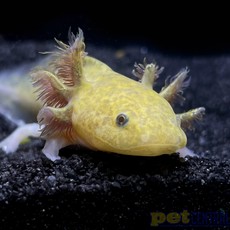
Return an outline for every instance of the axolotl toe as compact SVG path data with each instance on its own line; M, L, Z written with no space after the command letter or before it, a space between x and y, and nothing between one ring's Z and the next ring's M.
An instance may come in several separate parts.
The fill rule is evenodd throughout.
M51 58L47 65L35 68L31 73L32 84L36 91L37 97L42 103L36 103L40 107L37 117L38 123L25 125L18 128L8 137L0 143L0 147L7 152L14 152L25 136L41 136L46 142L42 152L50 159L54 161L59 158L59 149L69 145L82 145L94 150L130 155L145 156L156 156L164 154L171 154L179 151L184 152L187 143L187 139L184 130L191 127L194 120L201 119L205 111L203 107L197 108L181 114L175 114L171 105L178 97L182 98L181 93L189 84L188 70L184 69L168 81L159 94L153 90L153 86L162 70L154 63L135 64L135 68L133 72L139 81L128 78L114 71L104 63L86 54L83 33L80 29L77 36L69 32L69 45L57 40L58 50L54 52L50 52ZM190 151L185 151L185 156Z

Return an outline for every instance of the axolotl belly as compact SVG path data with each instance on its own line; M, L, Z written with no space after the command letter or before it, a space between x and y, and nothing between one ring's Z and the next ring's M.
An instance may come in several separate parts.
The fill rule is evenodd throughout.
M45 65L35 68L30 74L38 98L42 104L37 104L39 111L37 117L38 123L22 125L8 137L0 143L0 147L7 152L14 152L22 140L28 136L40 137L47 140L42 152L53 161L60 158L58 154L60 149L66 146L78 144L96 150L130 155L147 156L156 156L164 154L170 154L179 151L186 146L187 140L184 130L191 127L193 121L201 118L204 113L204 107L197 108L181 114L175 114L171 105L178 97L182 97L180 93L189 84L188 69L183 69L166 84L159 94L152 89L162 69L155 64L135 64L134 74L138 77L140 81L135 81L116 72L102 62L86 54L82 31L79 28L79 33L76 37L70 32L69 37L69 45L57 40L59 50L51 53L51 60Z

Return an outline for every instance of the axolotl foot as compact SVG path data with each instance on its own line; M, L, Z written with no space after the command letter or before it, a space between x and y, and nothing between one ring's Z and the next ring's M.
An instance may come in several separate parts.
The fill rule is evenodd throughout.
M61 159L59 155L59 150L64 147L69 145L69 143L63 138L54 138L46 141L45 145L42 151L46 156L48 158L52 161L53 161Z
M196 157L194 156L199 157L198 155L193 152L193 151L186 147L182 148L176 151L179 153L180 158L185 158L187 156L194 157Z

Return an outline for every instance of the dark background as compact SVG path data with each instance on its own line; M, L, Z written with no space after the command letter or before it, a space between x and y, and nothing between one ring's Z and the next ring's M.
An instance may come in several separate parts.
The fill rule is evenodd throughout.
M84 32L86 43L94 54L100 57L108 64L128 76L134 62L140 59L140 46L149 47L148 60L155 58L159 66L165 66L165 70L162 74L162 82L170 74L175 74L183 67L188 66L192 77L191 85L186 91L186 101L183 108L187 110L201 106L206 108L206 118L196 126L195 132L188 132L188 146L202 157L180 160L177 155L155 157L151 159L108 154L71 147L61 150L62 160L56 163L51 162L41 153L44 143L38 139L21 146L17 153L6 155L0 151L0 229L111 229L150 229L150 212L157 211L166 213L183 210L207 212L218 211L229 214L230 182L229 174L230 168L230 132L229 91L230 81L229 52L230 48L229 23L229 8L218 2L209 3L204 6L189 4L187 0L177 8L161 1L162 6L156 6L154 1L130 3L106 2L100 6L97 0L93 4L88 2L57 2L49 7L40 1L32 1L24 7L8 1L8 6L1 7L0 20L0 65L5 68L36 58L39 50L47 50L44 43L23 41L32 40L45 41L57 38L66 42L69 26L75 34L80 26ZM5 137L15 128L5 117L0 116L0 137ZM118 60L114 56L115 46L124 50L125 55ZM219 228L230 228L221 224ZM153 46L159 50L151 49ZM198 229L195 224L193 229Z
M215 2L202 5L186 2L180 4L178 8L174 3L169 3L162 1L160 6L157 1L149 2L132 2L128 3L122 2L106 2L101 4L97 0L91 3L87 1L63 2L52 4L44 3L35 1L23 6L21 2L17 3L7 3L9 6L2 7L0 18L0 34L4 39L11 40L22 40L27 39L46 40L55 37L65 40L70 26L75 33L78 27L82 28L88 43L100 44L118 46L131 43L141 43L151 45L165 52L176 52L189 54L218 53L229 52L230 48L229 21L230 15L227 11L228 7L218 2Z

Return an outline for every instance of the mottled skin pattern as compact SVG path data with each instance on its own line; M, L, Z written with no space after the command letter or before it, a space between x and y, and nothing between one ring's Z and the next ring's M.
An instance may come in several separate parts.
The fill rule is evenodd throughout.
M76 37L70 32L69 37L69 46L57 40L59 52L51 52L53 58L46 66L38 67L30 74L39 99L43 104L37 116L38 124L28 124L20 128L0 143L0 147L7 152L15 151L24 136L40 136L47 141L42 151L50 160L60 159L58 150L68 145L77 144L96 150L130 155L149 156L154 156L173 153L185 147L187 139L183 129L192 128L192 121L200 119L204 113L204 107L191 110L181 114L175 114L170 104L178 98L182 99L181 92L190 84L187 76L188 70L184 69L168 81L159 94L152 89L161 71L154 63L135 64L134 75L139 78L139 82L128 78L114 71L104 63L86 54L82 31L79 28L79 33ZM183 152L189 155L188 151Z
M126 77L115 73L108 69L108 74L102 76L98 76L96 82L94 77L85 71L84 82L73 98L73 112L72 119L73 125L80 138L87 141L87 143L97 149L104 151L116 152L121 154L153 156L160 155L163 153L172 153L186 145L186 137L169 103L162 97L154 91L146 88L141 84ZM116 123L116 117L121 113L126 114L129 118L128 124L123 127L118 127ZM98 66L105 65L99 62ZM96 64L98 61L94 59Z

